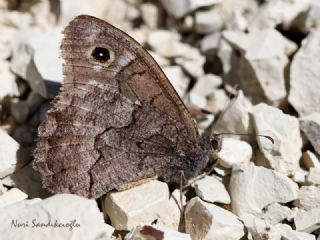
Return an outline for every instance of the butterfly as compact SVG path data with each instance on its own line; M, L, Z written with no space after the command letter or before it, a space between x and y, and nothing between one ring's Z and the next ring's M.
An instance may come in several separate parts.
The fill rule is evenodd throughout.
M206 167L212 153L219 150L221 144L218 139L207 134L199 135L196 125L186 107L157 63L141 45L125 33L104 21L91 16L81 15L72 20L64 30L64 37L61 44L61 54L65 62L63 67L64 83L59 94L53 101L53 108L47 112L47 120L39 126L37 147L34 153L34 168L41 174L44 187L55 193L71 193L91 198L97 198L112 190L122 190L150 179L161 177L164 181L179 183L181 170L188 180L199 175Z

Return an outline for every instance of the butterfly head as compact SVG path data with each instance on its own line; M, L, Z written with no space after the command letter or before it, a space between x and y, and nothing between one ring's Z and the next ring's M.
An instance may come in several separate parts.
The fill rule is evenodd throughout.
M210 138L210 142L211 148L214 153L218 153L221 150L222 146L222 138L221 134L213 134Z

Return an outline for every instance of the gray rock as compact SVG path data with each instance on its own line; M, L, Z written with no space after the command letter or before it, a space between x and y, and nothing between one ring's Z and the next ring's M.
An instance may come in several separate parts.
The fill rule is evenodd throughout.
M52 239L75 239L79 240L83 239L90 240L95 240L103 237L107 237L107 233L102 213L99 210L95 201L83 198L75 195L65 194L59 194L42 201L25 201L0 209L0 221L3 223L0 227L0 232L3 239L15 239L24 240L31 239L35 240ZM16 234L18 230L20 234Z
M11 114L14 118L17 123L25 123L28 117L30 112L29 110L29 106L27 102L25 101L20 101L17 99L13 99L13 101L11 101L10 108L10 112Z
M314 148L317 153L320 154L320 112L317 112L307 116L300 119L300 128L303 132Z
M267 135L273 138L274 144L268 139L258 137L257 139L260 150L264 158L259 160L270 166L277 171L287 174L294 173L299 167L299 163L301 155L302 140L300 135L299 124L298 120L295 117L285 114L279 109L263 104L257 104L253 110L253 117L256 133Z
M318 90L320 87L320 80L319 82L320 74L320 28L310 33L304 41L303 39L302 45L299 50L295 55L292 61L290 71L290 82L289 103L293 106L300 116L306 116L311 114L315 112L320 112L320 96Z
M257 215L262 214L262 209L273 203L286 203L297 199L298 195L298 185L289 178L284 175L272 170L261 167L257 167L252 165L239 165L233 167L230 181L229 190L232 201L232 211L240 217L247 213Z

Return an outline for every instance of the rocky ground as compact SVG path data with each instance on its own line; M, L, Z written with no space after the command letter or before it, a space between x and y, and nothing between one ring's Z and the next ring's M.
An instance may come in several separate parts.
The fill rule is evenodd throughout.
M210 240L265 239L320 240L320 0L166 0L153 1L135 0L81 0L75 1L59 0L0 0L0 223L0 239L96 239L121 239ZM162 68L198 123L199 129L202 133L221 112L237 85L240 90L233 105L228 110L217 126L215 132L266 134L274 138L274 144L265 138L249 137L225 137L213 174L197 181L184 192L181 202L179 189L172 189L165 183L155 180L123 192L112 193L97 201L66 194L52 195L42 188L39 176L31 167L38 125L45 120L50 101L57 93L62 83L62 61L59 57L59 45L63 28L74 16L85 13L104 19L125 31L147 48Z

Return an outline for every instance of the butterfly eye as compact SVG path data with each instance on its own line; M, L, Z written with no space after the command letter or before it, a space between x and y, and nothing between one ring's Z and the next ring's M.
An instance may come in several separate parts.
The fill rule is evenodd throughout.
M214 135L210 142L211 142L211 146L214 151L219 152L221 150L222 146L222 140L221 136L217 135Z
M108 49L103 47L98 47L94 48L91 54L91 55L95 60L99 62L104 63L108 62L110 59L110 53Z

